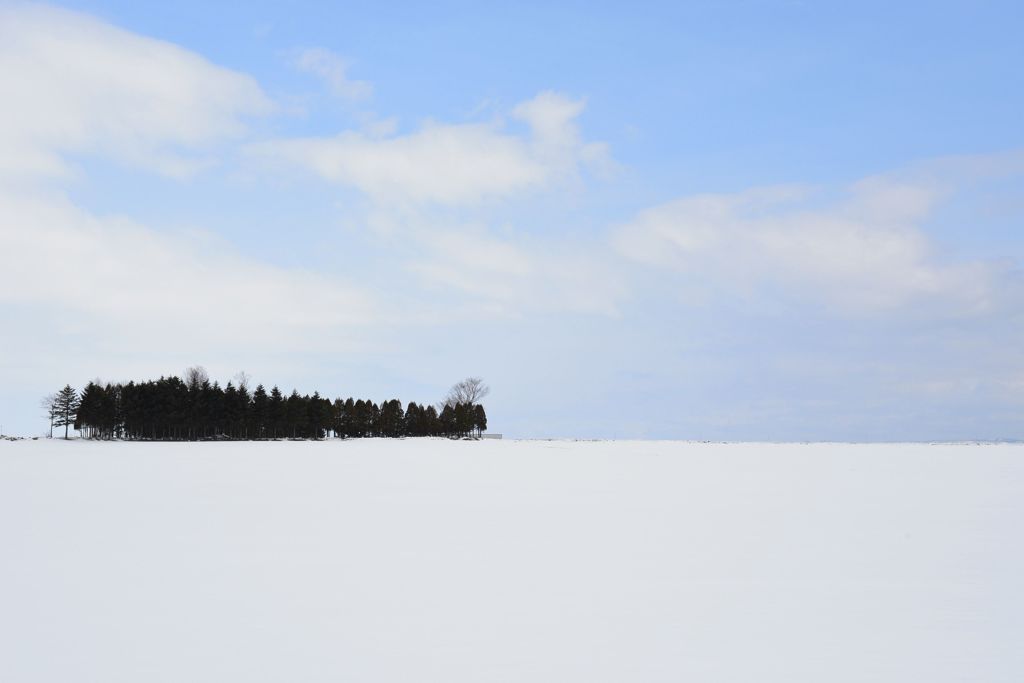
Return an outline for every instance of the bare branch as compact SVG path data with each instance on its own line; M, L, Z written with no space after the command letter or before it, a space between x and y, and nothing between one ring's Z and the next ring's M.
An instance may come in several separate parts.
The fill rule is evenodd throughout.
M251 376L243 370L238 372L233 378L235 385L240 389L247 389L248 391L251 379Z
M484 384L482 379L477 377L469 377L452 386L447 395L442 405L454 406L460 403L473 405L477 403L489 394L490 388Z
M184 373L184 383L191 388L195 388L200 386L209 380L209 376L205 368L198 365L187 368Z

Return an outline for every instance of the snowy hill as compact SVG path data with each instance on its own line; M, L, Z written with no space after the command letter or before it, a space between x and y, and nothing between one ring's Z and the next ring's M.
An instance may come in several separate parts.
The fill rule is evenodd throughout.
M490 681L621 682L1024 681L1024 445L777 445L658 442L477 442L364 440L347 442L152 444L25 441L0 444L0 680L14 683L310 681L482 683Z

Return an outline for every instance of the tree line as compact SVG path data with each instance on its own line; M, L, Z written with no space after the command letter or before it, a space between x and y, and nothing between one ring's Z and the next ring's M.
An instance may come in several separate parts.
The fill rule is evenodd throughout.
M347 398L328 399L317 392L303 396L294 390L285 396L276 385L267 391L261 383L251 392L244 373L237 385L230 381L224 386L210 380L202 368L190 368L183 379L175 376L141 382L107 383L91 382L79 393L69 385L42 400L52 427L64 427L66 439L72 427L87 438L145 440L201 440L216 439L249 440L290 438L303 439L426 436L463 437L480 436L487 428L486 412L479 402L489 391L478 378L470 378L453 386L447 397L436 406L410 402L405 409L397 398L377 404L371 400Z

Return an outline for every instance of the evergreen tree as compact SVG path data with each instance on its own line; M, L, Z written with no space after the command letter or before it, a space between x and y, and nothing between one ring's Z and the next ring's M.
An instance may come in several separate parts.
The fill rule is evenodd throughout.
M379 435L386 437L398 437L403 435L404 414L402 409L401 402L396 399L384 402L381 406L379 420Z
M340 398L336 398L331 408L330 428L333 432L335 437L344 437L343 427L345 407L345 402Z
M369 436L381 436L380 407L374 402L366 400L365 405L367 414L366 419L367 428Z
M455 432L457 436L464 437L474 430L474 416L472 404L466 403L457 403L454 408L454 414Z
M79 431L87 438L93 437L93 428L99 424L100 418L102 397L101 396L102 389L96 384L90 381L82 391L75 417L74 428Z
M268 411L269 419L273 432L273 438L279 438L280 434L284 429L285 421L285 402L282 394L276 384L271 391Z
M482 435L483 432L487 430L487 417L483 405L477 403L474 407L474 426L478 435Z
M57 395L55 404L56 412L55 426L65 426L65 439L69 439L68 432L69 427L74 427L79 404L79 398L77 392L70 385L66 385Z
M223 415L223 392L217 383L212 384L206 383L202 395L203 404L201 417L202 429L200 438L216 437L220 434Z
M423 435L430 436L439 436L443 433L440 419L436 409L433 405L429 405L424 409L422 418L423 422Z
M367 412L365 402L361 399L355 401L352 408L349 427L350 431L350 435L357 438L361 438L367 435L367 424L366 426Z
M341 421L344 437L350 437L358 436L355 431L356 409L356 404L351 396L345 401L344 410Z
M258 384L252 398L252 420L254 428L251 433L254 438L264 438L266 435L268 418L270 405L270 400L262 384Z
M310 436L315 439L322 439L330 421L330 402L321 398L318 392L314 392L313 397L306 397L307 409L307 421Z
M236 398L236 411L238 414L238 420L237 427L239 434L239 438L250 439L250 434L254 435L258 435L259 427L253 420L252 401L248 389L244 384L240 384L238 390L238 394Z
M291 438L297 438L306 427L308 423L308 419L305 402L302 396L298 394L297 390L293 389L293 391L286 401L285 411L286 419L286 431L291 434Z
M415 437L420 436L424 436L423 429L423 415L421 407L415 402L410 402L406 410L403 433L406 435Z
M454 408L450 405L444 405L438 419L440 433L445 436L452 437L456 435L456 418Z
M121 431L122 413L121 406L121 391L119 385L107 384L101 391L99 419L102 437L109 439L117 437Z
M224 417L227 427L227 431L228 435L237 439L240 435L239 425L242 420L242 417L238 400L238 392L235 388L233 382L229 381L224 390Z

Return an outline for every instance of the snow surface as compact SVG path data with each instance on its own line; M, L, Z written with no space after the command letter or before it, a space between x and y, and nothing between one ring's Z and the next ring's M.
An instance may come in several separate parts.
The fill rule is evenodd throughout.
M152 444L25 441L0 443L0 682L487 682L494 681L665 682L1020 681L1024 679L1024 447L1017 445L698 444L675 442L477 442L363 440L347 442Z

